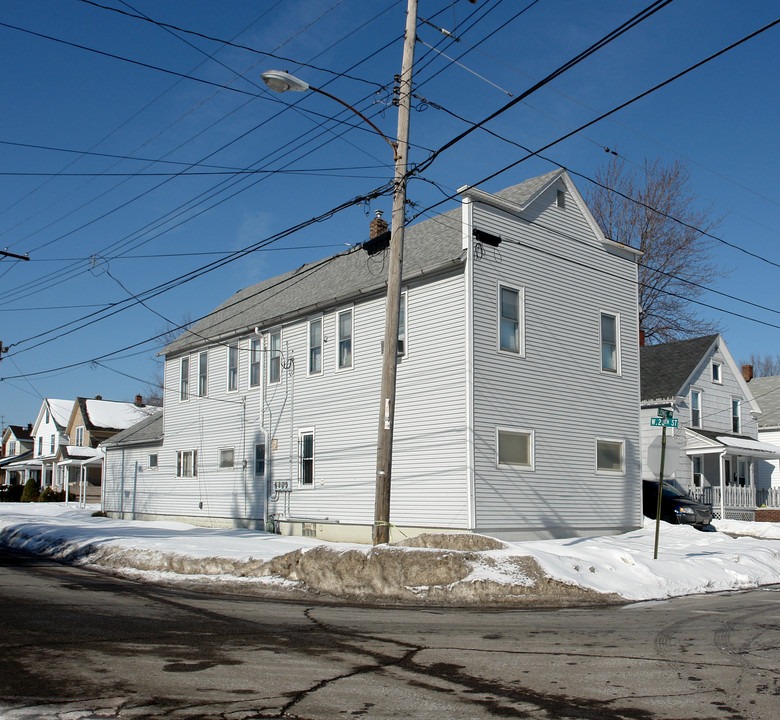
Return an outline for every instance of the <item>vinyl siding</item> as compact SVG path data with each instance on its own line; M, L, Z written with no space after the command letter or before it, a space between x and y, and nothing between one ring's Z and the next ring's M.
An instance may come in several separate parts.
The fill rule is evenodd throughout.
M343 306L323 314L323 374L308 376L306 362L308 322L301 321L283 328L283 345L294 361L276 391L269 391L266 411L277 445L271 454L272 479L291 481L291 491L271 501L270 511L279 516L371 525L374 513L377 434L382 355L380 351L384 330L384 297L379 297L353 305L353 369L336 371L336 314ZM406 286L406 353L398 365L390 519L392 523L437 527L468 527L465 440L465 297L463 273ZM315 434L314 485L306 488L298 483L298 431L311 428Z
M512 530L561 536L635 527L640 523L640 436L638 424L639 384L636 267L632 261L609 252L594 237L592 229L570 195L564 209L555 206L556 192L561 182L548 188L522 215L528 221L481 203L473 203L473 226L504 238L498 248L487 247L473 262L474 302L474 420L476 528L486 531ZM525 352L523 358L497 349L498 284L525 289ZM496 467L496 426L534 431L534 469ZM619 315L620 374L601 371L600 312ZM624 441L624 474L596 472L596 439Z

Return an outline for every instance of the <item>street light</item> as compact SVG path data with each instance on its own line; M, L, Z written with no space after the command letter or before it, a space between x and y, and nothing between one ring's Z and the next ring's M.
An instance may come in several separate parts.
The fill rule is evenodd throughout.
M321 89L312 86L300 79L286 72L277 70L270 70L261 74L261 78L272 91L282 93L290 91L303 92L310 90L326 96L339 103L357 115L380 135L393 149L394 160L397 160L397 144L386 137L379 128L359 111L339 98Z
M374 545L390 542L390 524L389 520L393 435L396 391L397 351L402 275L405 216L412 69L416 39L417 0L408 0L401 73L398 82L398 119L397 142L392 142L367 118L354 108L338 98L320 89L315 88L285 72L271 71L262 74L263 79L271 90L278 92L312 90L335 100L359 116L392 146L395 165L392 217L388 269L385 326L377 449L375 512L372 537Z

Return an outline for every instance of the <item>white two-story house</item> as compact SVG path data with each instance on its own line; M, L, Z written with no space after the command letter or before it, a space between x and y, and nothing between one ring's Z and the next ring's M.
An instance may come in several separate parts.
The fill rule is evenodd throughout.
M68 438L65 432L74 402L73 400L45 398L40 408L32 430L33 444L33 461L39 467L41 488L50 487L54 485L57 490L62 489L62 483L57 487L56 464L59 447L68 443Z
M762 411L751 390L749 366L741 369L737 366L722 337L718 334L641 348L642 394L643 478L650 479L654 474L646 461L648 446L662 433L662 428L650 426L651 418L657 416L659 407L672 409L679 427L666 432L680 451L674 474L668 477L679 489L712 505L715 516L752 520L756 502L757 473L758 463L778 457L780 448L758 439L758 420Z
M135 518L175 517L202 524L235 524L332 539L370 541L374 512L379 395L383 351L399 353L390 516L392 539L427 531L477 532L510 539L593 535L626 531L641 525L637 252L604 237L566 171L557 170L494 194L470 186L460 189L460 207L406 229L400 330L397 349L382 348L388 254L386 222L372 220L372 240L338 255L241 290L166 348L163 427L147 445L115 443L107 451L103 509L115 515L126 513L130 487Z

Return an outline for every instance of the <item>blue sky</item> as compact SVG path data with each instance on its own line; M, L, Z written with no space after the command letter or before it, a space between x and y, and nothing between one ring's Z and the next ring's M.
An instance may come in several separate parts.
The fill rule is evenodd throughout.
M375 208L391 214L388 196L354 206L209 273L77 330L78 320L162 284L313 217L384 184L393 175L388 145L335 102L315 93L276 95L267 91L259 76L266 69L285 69L356 106L392 137L396 129L396 110L390 103L393 77L400 69L406 0L287 0L283 2L102 0L104 7L77 0L6 0L0 5L3 113L0 128L0 172L43 175L0 175L0 248L31 256L29 262L0 259L0 339L11 348L0 364L0 410L5 424L33 422L42 397L132 399L153 375L159 343L145 342L173 323L202 316L243 287L365 240ZM492 192L561 166L591 178L608 157L603 148L615 148L630 168L646 158L688 162L701 206L724 218L715 235L770 262L716 242L712 259L729 274L701 282L733 297L705 293L702 314L718 323L735 358L780 353L780 305L778 301L780 212L775 171L780 151L779 25L545 152L550 161L530 159L481 185ZM420 162L467 126L433 104L477 122L649 5L648 1L509 0L421 0L419 15L461 39L454 43L428 24L420 25L415 81L416 103L411 120L412 162ZM541 147L780 17L774 1L677 0L488 124L490 130L532 148ZM524 155L518 148L478 130L440 156L408 189L414 215L463 185L475 183ZM206 35L212 40L164 28L161 22ZM277 172L235 176L236 168ZM430 50L423 42L460 61L467 69ZM575 175L577 186L587 195L589 182ZM280 56L277 60L221 40ZM106 8L151 18L149 23Z

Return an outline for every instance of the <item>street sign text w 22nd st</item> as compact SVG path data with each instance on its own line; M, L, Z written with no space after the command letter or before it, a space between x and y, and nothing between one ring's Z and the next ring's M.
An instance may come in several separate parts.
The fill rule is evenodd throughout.
M676 428L678 427L678 419L674 418L670 418L652 417L650 421L651 426L656 426Z

